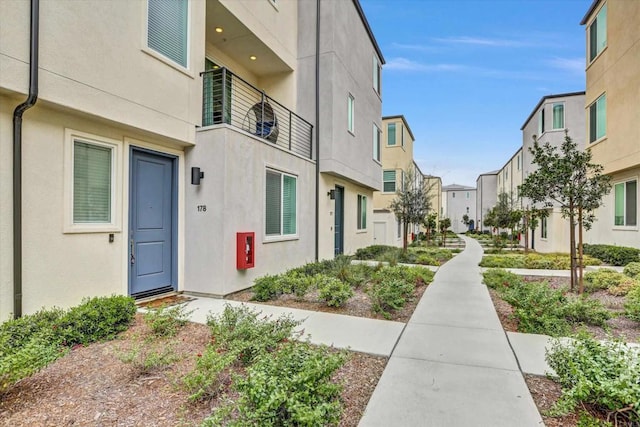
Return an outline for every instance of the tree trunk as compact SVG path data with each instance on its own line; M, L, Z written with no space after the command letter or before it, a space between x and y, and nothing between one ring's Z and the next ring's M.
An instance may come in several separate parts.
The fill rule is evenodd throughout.
M407 253L406 252L407 250L407 246L408 230L409 224L405 221L402 225L403 225L403 252Z
M570 202L569 206L570 236L570 255L571 277L571 281L570 288L572 292L575 292L576 284L577 280L576 273L576 245L575 226L576 228L575 219L575 215L573 202Z
M582 295L584 291L583 270L583 217L583 213L581 205L578 209L578 245L578 276L579 294Z
M529 237L528 233L529 229L529 217L530 213L526 213L523 217L523 229L524 237L525 255L529 252L528 248L529 244Z

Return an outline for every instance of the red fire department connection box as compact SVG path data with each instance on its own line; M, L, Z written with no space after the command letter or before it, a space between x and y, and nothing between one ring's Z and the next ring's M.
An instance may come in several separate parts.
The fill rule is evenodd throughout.
M244 269L253 268L255 264L255 232L237 232L237 269L241 270Z

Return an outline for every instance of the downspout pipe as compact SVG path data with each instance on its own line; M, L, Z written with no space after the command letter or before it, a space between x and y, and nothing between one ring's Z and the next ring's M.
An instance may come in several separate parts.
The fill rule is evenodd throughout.
M39 0L31 0L30 27L30 59L29 82L29 91L27 100L16 107L13 114L13 292L14 296L13 313L14 318L22 317L22 119L24 112L36 104L38 96L38 61L39 39Z
M315 63L315 138L316 142L315 149L316 171L315 196L316 203L315 222L315 260L319 261L319 187L320 171L319 150L320 132L319 128L320 116L320 40L320 0L316 0L316 30Z

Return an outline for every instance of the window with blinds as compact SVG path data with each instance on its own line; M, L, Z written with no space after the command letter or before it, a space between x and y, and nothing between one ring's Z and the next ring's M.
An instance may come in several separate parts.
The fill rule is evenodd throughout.
M395 192L396 190L396 171L394 170L386 170L384 171L383 172L383 192Z
M100 223L111 223L112 203L112 173L113 149L109 147L93 144L80 140L74 140L73 147L73 224Z
M187 68L188 48L188 0L148 0L148 29L147 33L148 47L154 50L178 64Z
M265 235L270 237L279 236L295 235L297 232L297 177L285 174L276 171L266 170L266 193Z

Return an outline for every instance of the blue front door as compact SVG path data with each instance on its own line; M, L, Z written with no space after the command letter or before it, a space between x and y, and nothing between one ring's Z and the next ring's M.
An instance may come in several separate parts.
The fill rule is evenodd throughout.
M176 284L176 251L175 247L176 213L176 163L174 158L132 148L131 157L130 181L129 288L130 294L135 297L142 297L177 289Z

